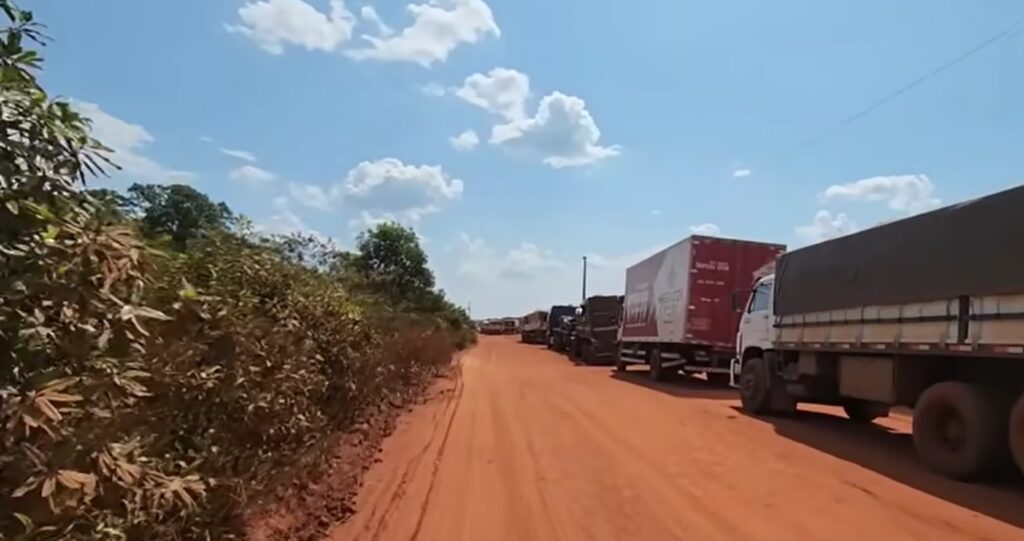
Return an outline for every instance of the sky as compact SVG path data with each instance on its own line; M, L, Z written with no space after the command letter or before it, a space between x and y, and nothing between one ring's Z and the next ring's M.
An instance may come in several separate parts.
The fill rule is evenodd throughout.
M396 220L418 231L441 288L476 317L516 315L580 299L582 255L590 258L589 293L622 294L625 267L693 233L776 242L798 247L1024 183L1024 37L1014 32L851 123L843 121L1003 31L1024 14L1018 1L725 0L620 2L513 0L186 0L179 2L22 0L49 29L42 83L93 120L94 134L111 147L122 170L92 185L123 188L133 182L190 184L248 217L265 233L311 232L351 249L359 232L380 221Z

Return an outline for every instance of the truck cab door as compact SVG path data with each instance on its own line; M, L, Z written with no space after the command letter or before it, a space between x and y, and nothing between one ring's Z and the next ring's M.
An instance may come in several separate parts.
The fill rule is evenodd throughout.
M742 317L740 342L741 350L751 347L759 347L763 349L771 348L772 314L772 301L774 280L762 280L755 287L752 293L746 310Z

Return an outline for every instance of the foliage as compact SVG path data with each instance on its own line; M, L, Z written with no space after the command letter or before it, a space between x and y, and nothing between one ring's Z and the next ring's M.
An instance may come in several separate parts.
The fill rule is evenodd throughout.
M214 231L222 231L227 229L234 215L226 204L213 202L204 194L189 186L179 184L167 185L147 184L133 184L128 190L127 206L139 220L144 233L149 236L167 235L177 250L184 250L188 242Z
M2 0L0 7L12 23L0 35L0 424L0 539L223 539L237 534L239 512L328 433L350 426L368 406L406 394L447 362L455 344L470 340L458 310L435 290L423 251L401 231L389 229L351 255L311 238L260 239L230 231L231 210L186 186L133 186L127 198L112 191L80 191L87 176L102 174L107 150L89 136L88 123L65 102L50 99L34 78L41 61L24 43L45 39L29 14ZM179 253L168 258L137 237L136 232L168 236ZM410 281L398 275L408 270L415 278Z

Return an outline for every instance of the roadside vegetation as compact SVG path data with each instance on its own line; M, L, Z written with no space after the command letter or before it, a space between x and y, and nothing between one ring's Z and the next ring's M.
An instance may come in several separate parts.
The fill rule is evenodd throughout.
M47 39L30 14L0 0L8 24L0 36L0 426L0 539L223 539L240 534L242 512L330 434L351 427L366 409L379 403L399 401L448 364L454 351L475 339L468 315L439 292L415 233L397 224L381 224L360 235L354 251L343 251L315 236L269 237L257 234L247 220L187 185L134 185L125 192L86 189L85 185L115 169L117 158L90 136L89 123L66 101L49 97L36 80L42 64L36 50Z

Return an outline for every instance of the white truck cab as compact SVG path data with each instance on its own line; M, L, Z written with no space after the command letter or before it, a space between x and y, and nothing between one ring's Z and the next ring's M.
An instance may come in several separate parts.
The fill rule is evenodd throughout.
M772 349L774 312L773 305L775 275L768 275L757 280L754 284L748 299L744 307L737 334L736 345L736 355L731 364L730 386L737 387L743 360L754 354L761 354Z

